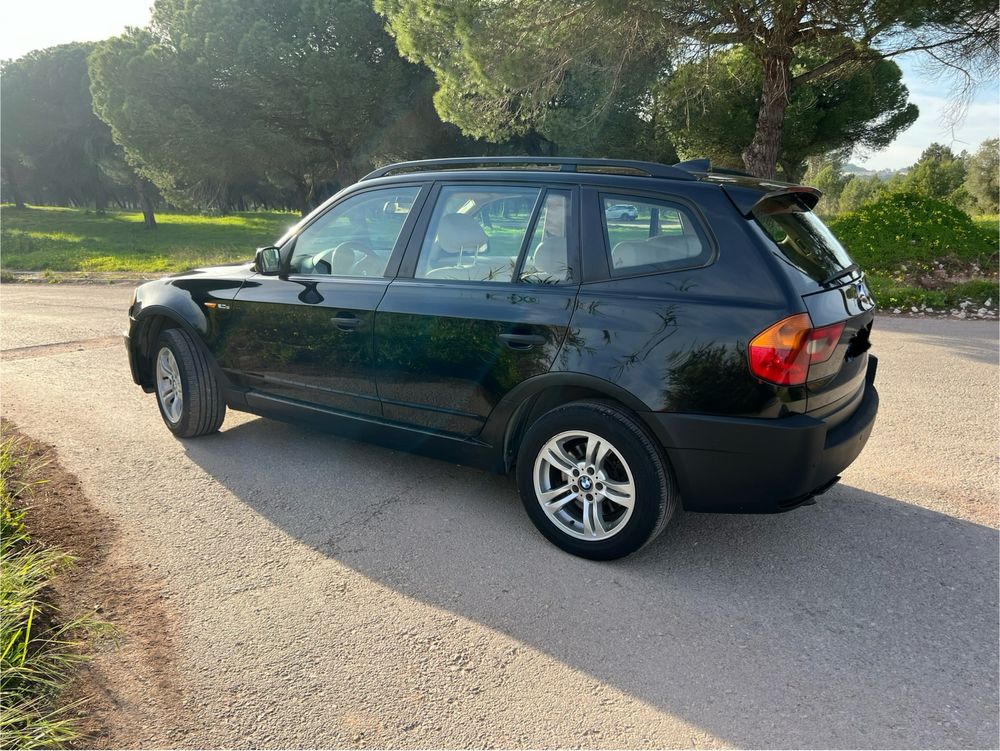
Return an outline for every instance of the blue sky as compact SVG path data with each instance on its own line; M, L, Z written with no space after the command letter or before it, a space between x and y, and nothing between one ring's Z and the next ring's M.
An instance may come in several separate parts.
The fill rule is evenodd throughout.
M910 89L910 98L920 109L919 119L884 151L870 154L855 154L851 161L871 169L898 168L912 164L927 145L934 141L948 144L956 151L976 149L984 139L997 137L1000 129L1000 103L998 99L998 81L994 79L980 88L964 120L952 131L940 117L950 98L947 83L920 70L919 57L912 55L896 58L904 73L904 81ZM0 0L0 59L16 58L31 50L68 42L99 40L119 33L127 26L142 26L148 21L150 0L100 0L99 4L78 0Z
M895 59L903 71L903 80L910 92L910 101L916 104L920 111L917 121L905 131L885 150L867 155L855 153L851 161L869 169L900 168L914 163L926 146L935 141L948 145L957 153L964 149L973 151L986 139L998 137L1000 129L1000 102L998 98L998 81L995 79L980 85L963 121L953 130L942 116L950 101L949 83L921 69L921 56L915 53Z

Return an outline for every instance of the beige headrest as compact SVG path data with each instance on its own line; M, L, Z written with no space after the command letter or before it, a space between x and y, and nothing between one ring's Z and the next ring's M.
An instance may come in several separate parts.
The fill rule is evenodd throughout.
M537 247L534 254L532 264L536 272L560 279L565 278L567 270L567 245L565 237L549 237L542 241Z
M487 243L487 237L479 223L476 219L469 215L454 213L442 215L439 222L436 239L436 243L439 248L447 252L456 253L463 251L474 253Z

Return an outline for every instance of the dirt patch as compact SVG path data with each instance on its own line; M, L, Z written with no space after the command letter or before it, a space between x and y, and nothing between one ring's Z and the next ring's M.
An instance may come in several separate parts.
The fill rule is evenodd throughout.
M55 343L5 349L0 351L5 361L48 356L70 352L82 351L90 349L101 349L122 346L122 336L115 336Z
M929 263L912 262L900 265L897 272L897 281L910 285L915 285L930 290L940 290L979 279L994 280L998 264L998 254L994 253L985 260L985 265L981 267L979 262L963 259L953 254L943 256Z
M158 279L175 272L166 271L145 273L127 272L82 272L60 271L11 271L5 270L0 276L0 283L59 284L63 283L103 285L129 285L136 286L147 281Z
M76 745L81 748L131 748L177 746L191 725L183 705L182 682L175 663L173 613L164 600L159 583L133 559L114 520L99 509L84 495L78 479L59 465L54 448L24 436L8 420L2 420L3 435L20 435L30 447L28 466L46 462L37 479L45 480L31 497L27 525L33 538L46 545L64 549L76 558L73 568L54 582L54 602L68 618L88 609L115 627L115 636L96 636L88 646L92 659L83 665L62 698L68 703L82 699L86 702L77 712L83 736Z

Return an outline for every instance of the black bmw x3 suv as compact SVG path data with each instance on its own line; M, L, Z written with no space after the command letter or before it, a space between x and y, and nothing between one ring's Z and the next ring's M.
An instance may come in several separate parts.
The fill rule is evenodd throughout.
M778 512L800 505L831 486L867 443L877 412L876 358L868 354L875 304L855 263L814 213L817 190L710 168L703 159L677 165L592 159L511 157L410 162L380 168L324 203L249 264L197 270L145 284L136 289L126 342L133 379L154 394L170 431L184 439L218 431L228 407L274 418L304 420L361 439L500 472L514 472L525 509L543 535L567 551L587 558L610 559L629 554L658 536L679 506L691 511ZM628 217L609 209L629 205Z

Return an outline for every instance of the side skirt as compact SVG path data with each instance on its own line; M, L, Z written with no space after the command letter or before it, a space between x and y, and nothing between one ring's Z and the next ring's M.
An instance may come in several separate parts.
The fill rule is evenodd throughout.
M227 393L230 408L290 423L304 424L351 439L482 469L499 474L505 474L502 452L482 441L437 433L396 424L368 416L345 413L258 393L251 390L245 393Z

